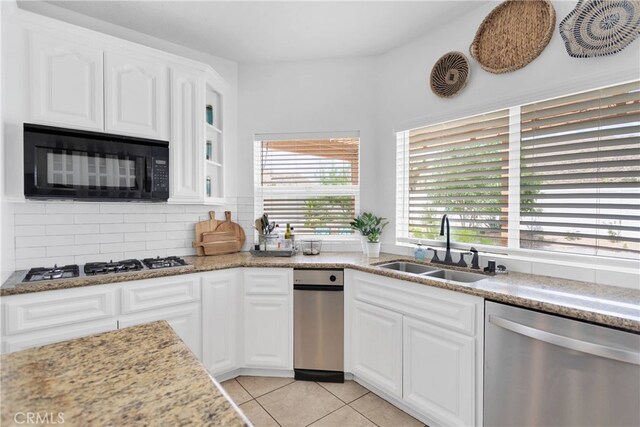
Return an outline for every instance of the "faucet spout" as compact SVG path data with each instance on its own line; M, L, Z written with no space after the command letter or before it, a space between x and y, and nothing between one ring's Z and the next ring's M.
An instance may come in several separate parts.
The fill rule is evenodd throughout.
M445 236L445 224L446 226L446 253L443 262L451 264L452 260L450 248L450 225L449 220L447 214L444 214L441 221L441 225L440 236Z

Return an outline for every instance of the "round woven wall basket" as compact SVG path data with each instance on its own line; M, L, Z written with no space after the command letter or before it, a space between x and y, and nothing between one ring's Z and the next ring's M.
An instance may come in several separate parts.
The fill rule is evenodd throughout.
M478 61L481 67L486 71L497 74L515 71L525 66L538 57L548 44L553 34L555 23L555 11L551 3L546 0L509 0L500 4L485 18L480 26L470 47L471 56Z
M569 56L583 58L610 55L619 52L636 39L640 31L640 1L620 0L580 0L574 10L569 13L558 26Z
M465 55L460 52L448 52L436 61L431 71L430 78L430 86L432 91L437 95L444 98L450 97L458 93L466 86L469 76L470 69L468 60Z

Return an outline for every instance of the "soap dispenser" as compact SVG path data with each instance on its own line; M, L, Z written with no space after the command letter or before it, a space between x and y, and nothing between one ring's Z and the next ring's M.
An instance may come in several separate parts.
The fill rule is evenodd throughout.
M417 261L425 261L426 257L426 250L422 247L421 243L418 243L417 247L414 254Z

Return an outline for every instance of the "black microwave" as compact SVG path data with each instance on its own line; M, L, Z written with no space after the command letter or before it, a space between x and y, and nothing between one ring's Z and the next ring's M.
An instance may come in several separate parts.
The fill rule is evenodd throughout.
M53 127L24 123L24 193L26 198L35 199L57 199L123 201L166 201L169 196L169 142Z

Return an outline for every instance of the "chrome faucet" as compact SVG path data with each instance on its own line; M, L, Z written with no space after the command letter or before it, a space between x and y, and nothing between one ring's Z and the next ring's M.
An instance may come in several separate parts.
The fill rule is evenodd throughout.
M445 228L445 222L446 224L446 253L444 258L445 259L441 261L446 264L452 264L452 260L450 246L450 225L448 217L446 214L444 214L441 221L441 225L440 236L444 236Z

